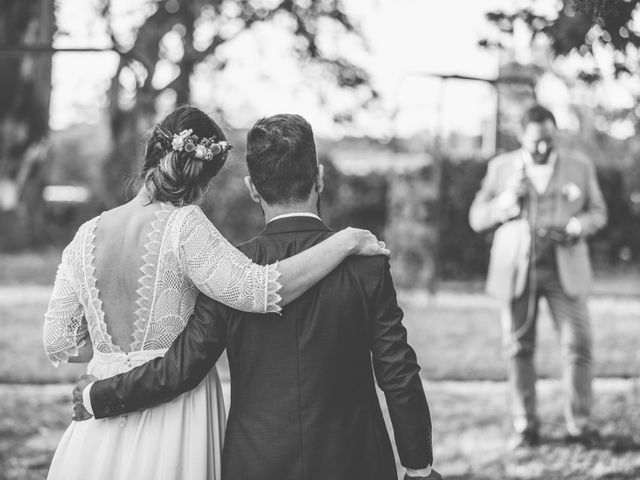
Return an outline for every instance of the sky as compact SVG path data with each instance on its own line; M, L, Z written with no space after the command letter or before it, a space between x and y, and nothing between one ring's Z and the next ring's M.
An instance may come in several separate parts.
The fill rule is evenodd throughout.
M460 74L494 79L498 72L498 53L479 48L478 41L490 31L484 13L496 8L513 8L526 0L344 0L347 12L361 28L368 47L365 51L360 42L328 30L321 40L323 50L344 52L370 72L374 87L380 92L382 101L379 109L359 112L355 125L346 129L332 123L332 112L355 100L354 95L341 92L323 82L321 72L302 68L289 54L292 40L281 23L258 26L222 48L218 55L229 62L223 74L216 74L210 65L204 65L197 75L192 90L194 101L208 110L219 108L226 112L226 121L233 127L248 127L259 117L280 112L300 113L312 123L317 134L329 137L345 135L406 136L434 130L439 118L442 122L442 133L456 131L466 134L480 134L483 123L491 119L495 111L495 95L489 86L481 83L452 81L444 85L438 80L427 77L425 73ZM59 53L54 56L51 124L54 129L64 128L74 123L96 121L105 101L104 93L119 60L114 53ZM92 2L84 0L59 0L58 19L60 30L66 33L56 40L56 46L109 46L102 22L93 15ZM144 0L112 0L114 11L120 19L116 25L118 37L133 42L129 30L145 18ZM174 74L169 63L160 66L154 82L160 85ZM550 103L565 101L567 94L563 89L550 88ZM537 0L538 8L553 8L556 0ZM315 87L320 84L325 94L325 104L319 102ZM176 42L169 36L166 44L171 49Z

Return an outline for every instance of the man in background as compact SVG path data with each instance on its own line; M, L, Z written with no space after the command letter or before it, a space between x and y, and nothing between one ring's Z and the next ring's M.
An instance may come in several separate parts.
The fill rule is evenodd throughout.
M508 363L511 410L515 432L511 447L534 446L540 442L539 421L536 412L536 374L534 366L535 340L539 298L545 296L561 339L567 399L565 409L567 440L591 445L599 436L589 420L592 397L592 341L587 303L592 276L586 239L606 225L607 211L592 164L560 151L556 144L557 127L553 113L536 104L523 115L520 135L521 149L497 157L489 162L486 175L470 209L470 226L478 232L500 227L495 231L487 281L487 292L503 301L502 315L504 342Z

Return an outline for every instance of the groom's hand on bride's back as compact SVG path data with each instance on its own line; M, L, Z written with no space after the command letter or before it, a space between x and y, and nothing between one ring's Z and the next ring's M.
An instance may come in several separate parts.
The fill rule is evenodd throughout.
M73 411L72 420L79 421L87 420L93 416L85 409L83 402L83 391L89 384L98 380L98 378L85 374L79 378L74 387L72 395L73 407Z

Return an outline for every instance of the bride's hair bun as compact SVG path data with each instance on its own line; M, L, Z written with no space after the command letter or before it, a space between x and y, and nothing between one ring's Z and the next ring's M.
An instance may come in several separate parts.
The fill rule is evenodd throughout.
M200 200L206 191L211 180L219 171L225 163L228 152L227 148L207 150L207 158L195 154L193 150L179 149L174 148L174 136L181 135L190 130L194 138L211 140L217 142L226 142L226 138L221 128L204 111L189 105L185 105L177 108L161 120L153 129L147 143L141 177L151 200L171 203L177 206L192 204Z

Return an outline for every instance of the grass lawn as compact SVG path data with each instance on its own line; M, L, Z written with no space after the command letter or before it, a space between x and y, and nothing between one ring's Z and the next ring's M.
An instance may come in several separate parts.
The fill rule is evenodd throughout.
M562 442L563 428L560 386L558 381L543 381L539 387L540 410L543 420L543 443L540 447L520 452L510 452L505 445L509 430L505 416L506 393L503 383L487 382L429 382L425 386L431 409L434 428L435 466L449 480L473 479L478 480L511 479L518 480L553 479L593 480L597 479L636 480L640 477L640 399L637 382L630 380L598 380L596 384L595 420L604 437L597 447L588 450L580 446L568 446ZM23 385L0 385L0 480L35 480L44 478L55 447L68 423L71 411L69 400L71 385L62 384L45 386ZM228 383L225 389L228 399Z
M419 295L400 295L401 303L405 310L405 323L408 329L410 342L416 350L422 369L422 377L428 380L502 380L505 376L505 368L502 356L497 306L480 295L444 294L435 301L428 302ZM84 368L77 365L61 365L57 370L45 359L41 341L43 314L46 309L49 292L46 287L0 287L0 382L31 383L48 383L74 380ZM640 301L597 297L592 302L591 308L595 342L596 376L634 377L640 370L638 332L640 328ZM557 377L561 364L559 346L547 309L543 308L539 319L537 364L540 377ZM226 379L228 372L223 361L220 374Z
M62 252L61 249L53 248L40 251L12 254L6 253L0 253L0 285L22 285L26 284L35 285L52 285L54 280L57 267L60 261Z
M545 441L541 447L517 453L509 452L505 446L509 431L504 383L492 381L504 379L504 365L501 352L500 329L497 306L481 295L448 290L431 300L420 294L402 293L400 298L411 343L417 351L433 416L436 466L449 479L512 479L516 480L551 479L582 479L636 480L640 478L640 398L638 342L640 299L627 296L601 296L592 298L591 309L596 351L596 374L601 377L637 377L627 380L602 378L596 382L595 420L605 437L596 449L564 445L561 440L563 433L561 383L556 380L542 381L539 386L539 401ZM34 256L27 272L12 278L0 272L0 359L0 480L32 480L44 478L54 449L69 421L70 411L69 398L71 386L67 384L83 371L83 366L65 365L55 370L44 357L41 341L43 316L48 300L53 261ZM541 377L557 378L561 363L558 343L547 309L543 307L539 321L537 365ZM29 283L13 281L18 277L26 280L34 275L43 280ZM229 378L226 363L219 364L222 378Z
M425 386L431 407L434 426L434 441L436 465L448 479L474 479L478 480L509 479L557 479L588 480L595 479L628 480L640 478L640 398L637 381L603 380L595 384L594 420L604 437L597 448L591 449L563 443L564 423L562 416L563 398L560 381L543 381L538 385L539 411L542 422L543 444L537 448L514 452L508 451L507 442L510 430L506 413L506 389L504 383L460 383L452 385L447 382L435 382Z

